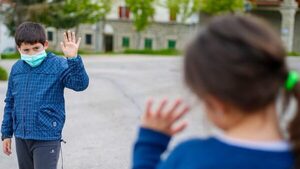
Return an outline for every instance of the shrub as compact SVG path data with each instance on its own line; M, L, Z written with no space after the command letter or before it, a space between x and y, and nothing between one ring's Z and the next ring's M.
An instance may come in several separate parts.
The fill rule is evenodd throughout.
M177 50L173 49L169 49L155 50L148 49L142 50L130 49L126 49L124 52L124 54L137 54L152 55L180 55L180 52Z
M0 80L7 80L8 78L8 76L7 72L4 68L0 67Z
M1 58L4 59L19 59L20 58L20 54L18 53L4 53L6 54L1 54Z

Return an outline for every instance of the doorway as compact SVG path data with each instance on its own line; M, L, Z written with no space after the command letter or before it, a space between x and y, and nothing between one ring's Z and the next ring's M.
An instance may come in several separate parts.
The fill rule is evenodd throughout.
M104 35L104 39L105 43L104 42L105 46L105 52L113 52L113 35Z

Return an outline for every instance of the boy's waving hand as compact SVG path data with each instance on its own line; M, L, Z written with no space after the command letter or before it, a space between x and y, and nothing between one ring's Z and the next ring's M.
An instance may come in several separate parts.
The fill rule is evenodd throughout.
M65 41L61 42L61 47L63 52L65 56L65 57L69 58L70 57L76 57L78 53L78 49L80 44L81 38L77 39L79 40L77 42L76 39L75 32L71 32L70 30L64 33L64 40Z

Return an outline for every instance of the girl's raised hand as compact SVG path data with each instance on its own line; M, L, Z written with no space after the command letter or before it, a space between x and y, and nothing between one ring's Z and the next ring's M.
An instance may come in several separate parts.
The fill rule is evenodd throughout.
M189 110L190 109L186 106L180 106L183 105L182 100L178 99L177 99L169 109L165 110L168 103L167 99L164 100L160 102L159 108L155 111L152 110L153 103L152 99L147 102L146 111L143 115L142 118L142 127L143 127L157 131L171 136L176 134L180 132L186 128L187 124L186 122L179 122L178 121L183 118L183 117ZM179 107L184 107L182 108Z

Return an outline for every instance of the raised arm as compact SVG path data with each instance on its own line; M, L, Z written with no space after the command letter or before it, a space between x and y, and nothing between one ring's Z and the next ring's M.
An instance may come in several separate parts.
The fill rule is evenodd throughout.
M173 125L176 123L189 111L188 107L184 107L183 109L179 110L179 106L183 103L178 99L173 106L168 110L164 110L167 103L167 100L162 101L157 111L151 111L152 105L152 101L150 100L147 105L146 112L142 118L142 126L139 132L139 135L134 147L133 156L133 169L156 169L160 162L161 156L167 148L171 138L171 136L176 134L182 131L186 127L187 123L183 122L175 126Z
M68 68L63 74L63 83L65 87L72 89L76 91L82 91L86 89L88 87L89 83L89 78L84 67L84 65L81 58L78 54L78 50L80 43L81 39L79 38L76 42L76 37L74 32L69 31L65 33L64 34L64 42L61 42L61 47L64 54L67 59L68 67Z

